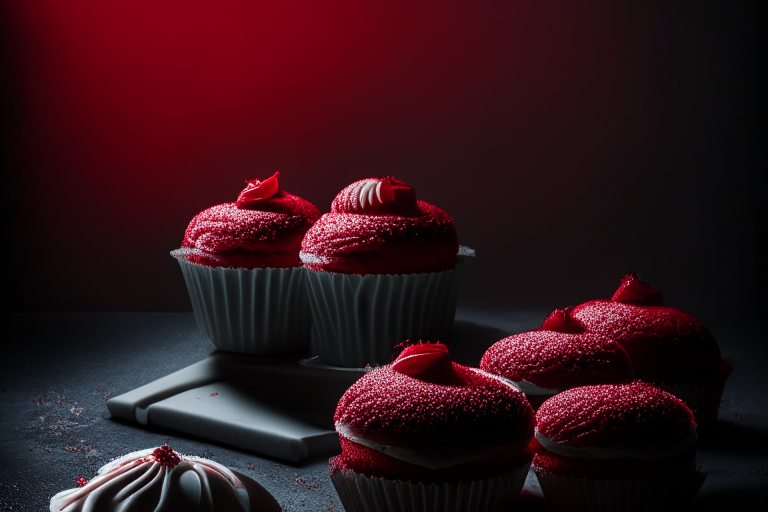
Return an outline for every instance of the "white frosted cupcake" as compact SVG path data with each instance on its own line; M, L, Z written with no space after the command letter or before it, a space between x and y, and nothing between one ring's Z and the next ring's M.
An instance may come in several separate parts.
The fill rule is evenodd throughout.
M178 455L166 445L158 448L139 451L128 454L102 467L94 478L86 483L82 477L78 479L79 487L60 492L51 499L50 512L143 512L152 511L183 512L207 511L238 512L280 512L280 506L271 494L255 481L210 460Z
M219 349L237 353L260 354L302 352L309 348L311 316L306 289L306 274L298 257L302 237L320 215L319 210L310 202L279 189L278 173L265 180L252 180L239 195L236 202L217 205L205 210L194 217L187 228L181 247L171 253L180 263L199 328Z
M305 235L301 248L301 259L308 272L313 323L311 349L326 364L344 367L362 367L369 363L390 363L393 347L407 339L448 340L452 337L456 305L463 275L475 251L459 247L453 219L443 210L418 199L413 188L390 176L357 181L344 188L332 202L331 211L320 218Z

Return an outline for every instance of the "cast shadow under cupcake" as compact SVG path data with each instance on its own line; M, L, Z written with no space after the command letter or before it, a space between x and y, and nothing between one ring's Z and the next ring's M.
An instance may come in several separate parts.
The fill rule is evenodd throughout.
M700 492L691 508L691 512L719 512L727 510L755 510L755 503L765 503L766 493L766 488L750 487L741 487L735 486L735 487L708 492L704 489Z
M454 336L452 340L444 342L449 350L453 361L466 366L479 367L480 360L488 348L501 339L510 336L508 332L494 327L461 320L456 320L454 324Z
M158 436L172 448L176 445L174 439L182 439L186 442L196 443L200 445L202 451L185 453L184 455L194 456L216 460L217 450L225 450L246 455L252 455L261 460L269 461L287 468L299 468L312 466L320 461L327 461L329 457L340 454L342 449L328 451L323 454L303 459L299 461L292 461L250 450L192 434L183 433L169 428L150 424L144 425L130 433L127 432L136 427L134 422L120 418L110 416L109 420L126 428L120 433L130 446L142 446L148 444L143 441L148 435Z
M698 430L698 447L705 450L720 453L747 455L758 457L768 457L768 426L762 428L742 423L718 419L717 421L700 426Z

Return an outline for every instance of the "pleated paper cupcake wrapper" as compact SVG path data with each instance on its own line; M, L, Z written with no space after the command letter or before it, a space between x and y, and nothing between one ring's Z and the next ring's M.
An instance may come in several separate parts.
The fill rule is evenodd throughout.
M667 384L658 384L659 387L674 395L684 402L694 413L697 423L709 423L716 420L724 387L726 376L718 376L707 382L697 383Z
M358 368L370 364L390 364L393 347L406 340L447 341L452 338L456 306L463 276L474 254L471 249L463 248L457 257L456 268L447 272L401 275L353 275L307 270L309 285L309 297L312 316L311 352L319 356L323 363L333 366Z
M558 510L600 512L623 512L665 510L669 508L678 508L683 511L694 499L706 479L707 473L700 467L666 471L634 478L594 479L559 476L533 467L549 509Z
M330 475L345 511L353 512L509 512L520 496L530 464L526 464L510 472L503 473L494 478L455 484L426 484L398 481L366 476L349 470L339 470Z
M302 267L254 269L213 268L189 262L185 256L189 250L179 249L170 254L178 260L186 283L199 329L221 350L244 354L267 354L305 352L309 347L311 323L311 314L306 289L306 271Z

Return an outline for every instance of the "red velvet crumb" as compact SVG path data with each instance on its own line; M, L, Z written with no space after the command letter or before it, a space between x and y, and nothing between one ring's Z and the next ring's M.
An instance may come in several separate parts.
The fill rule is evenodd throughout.
M160 447L153 451L152 456L161 466L171 469L173 468L181 462L181 459L177 453L173 451L170 447L164 444L164 445Z
M76 480L76 483L78 487L82 487L86 485L89 482L82 476L78 476Z

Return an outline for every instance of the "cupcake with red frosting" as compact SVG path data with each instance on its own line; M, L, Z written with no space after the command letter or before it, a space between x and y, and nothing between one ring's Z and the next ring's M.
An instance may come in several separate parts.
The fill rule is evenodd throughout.
M482 371L453 363L444 344L420 344L407 347L393 363L370 371L348 389L339 402L334 419L343 452L329 461L331 478L345 509L360 512L384 510L390 511L431 512L435 510L462 510L487 511L506 510L520 495L532 457L530 445L534 427L534 413L522 392L509 381Z
M631 361L626 351L615 341L599 334L587 333L579 322L570 318L567 309L554 311L544 322L540 329L507 337L497 342L486 351L480 362L480 369L504 377L514 382L525 393L535 410L544 400L557 393L571 388L588 385L630 383L634 378Z
M102 467L94 478L89 481L82 477L77 478L78 487L60 492L51 499L50 512L136 512L156 511L262 512L280 512L280 506L270 493L254 480L210 460L180 455L165 445L158 448L134 452L121 457Z
M638 381L631 384L586 386L569 389L545 401L536 412L536 439L532 444L536 450L533 466L548 505L555 510L616 511L667 509L671 507L683 509L692 502L707 475L695 463L696 427L692 412L676 397L658 388Z
M719 346L711 334L700 322L687 312L664 305L662 292L641 281L635 273L624 276L619 287L610 300L593 300L570 309L568 313L569 321L579 322L590 333L600 334L616 341L626 350L632 362L635 377L667 390L684 401L693 412L698 422L703 423L716 419L725 381L731 370L729 364L722 360Z
M320 212L312 203L279 189L279 172L268 178L249 181L234 202L213 206L196 215L188 225L180 248L171 253L180 263L200 330L220 349L239 353L260 354L304 351L308 349L311 321L306 291L306 275L299 257L300 244L305 233L320 216Z
M305 235L301 248L301 260L309 272L313 318L312 349L324 363L334 366L359 367L376 363L385 364L391 361L392 347L407 339L448 339L452 338L456 303L465 268L474 251L459 246L454 222L450 215L441 209L417 198L413 188L391 176L359 180L344 188L332 202L330 212L322 216Z

